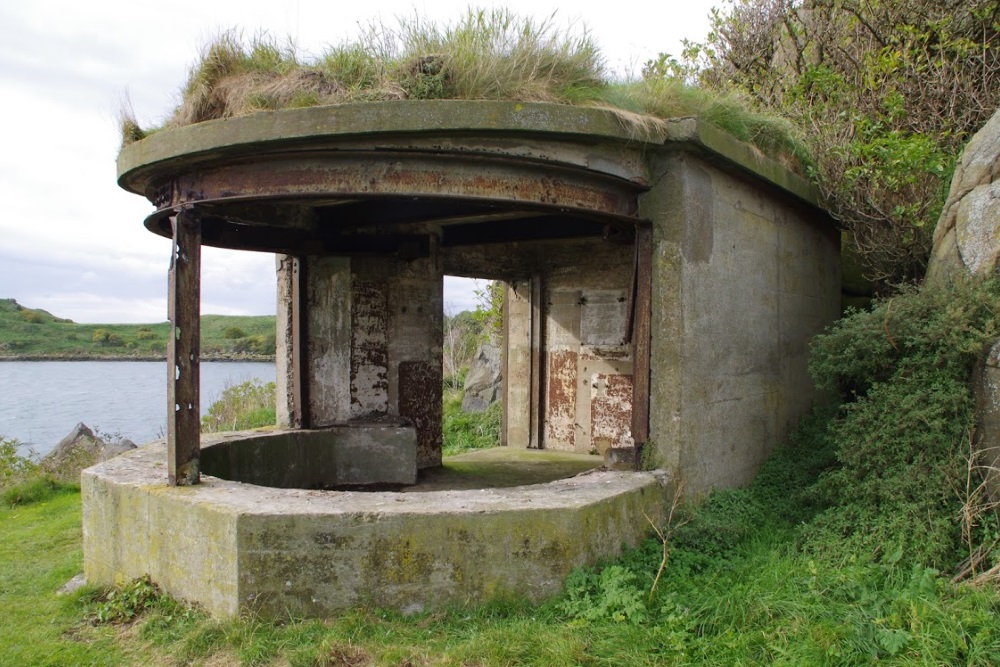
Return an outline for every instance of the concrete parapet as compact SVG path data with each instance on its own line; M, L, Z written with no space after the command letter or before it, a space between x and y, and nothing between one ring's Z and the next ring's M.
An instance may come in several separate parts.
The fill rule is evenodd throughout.
M171 487L166 484L165 445L156 442L83 472L85 574L89 582L111 585L146 575L174 596L199 604L218 617L248 612L318 616L357 605L375 605L410 611L476 602L496 596L514 596L537 600L559 593L566 575L576 566L616 557L624 545L634 545L647 533L643 513L657 525L664 519L664 489L658 477L652 473L596 472L543 484L507 488L411 493L275 489L204 476L200 486Z

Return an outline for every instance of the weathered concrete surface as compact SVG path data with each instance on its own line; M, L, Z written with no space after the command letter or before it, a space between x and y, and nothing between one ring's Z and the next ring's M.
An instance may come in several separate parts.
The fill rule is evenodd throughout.
M88 582L111 585L146 575L173 595L200 604L217 617L251 610L266 614L320 616L355 605L377 605L412 611L480 601L506 594L536 600L558 593L571 568L618 555L623 544L633 545L646 534L645 514L658 525L664 518L664 489L656 474L600 472L539 485L467 491L434 491L402 494L272 489L204 476L202 485L170 488L165 484L165 451L162 443L155 443L84 471L83 480L84 569Z
M1000 270L1000 225L996 224L1000 216L1000 112L997 112L966 146L956 167L948 196L935 230L934 243L926 277L927 284L944 284L951 276L970 274L984 277L994 275Z
M228 480L279 488L324 489L347 486L415 484L417 475L416 456L417 435L414 428L382 425L351 424L316 430L295 429L255 433L203 435L201 447L201 466L204 473Z
M817 209L801 206L778 191L763 188L688 153L674 153L653 162L658 184L640 200L642 214L654 221L653 295L650 434L654 461L684 480L685 490L696 495L714 488L746 484L798 417L805 413L816 394L807 370L808 341L840 314L839 234L826 215Z
M601 457L564 451L495 447L490 449L476 450L445 458L441 467L422 471L418 484L400 490L406 493L417 493L444 490L502 488L546 483L573 476L600 467L604 462Z

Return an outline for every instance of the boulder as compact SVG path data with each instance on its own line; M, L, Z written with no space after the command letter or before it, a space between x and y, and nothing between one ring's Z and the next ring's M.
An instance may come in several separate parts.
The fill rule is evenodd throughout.
M934 242L925 282L929 286L946 285L952 278L962 275L986 277L1000 272L1000 147L1000 110L968 142L956 167L950 191L935 231ZM974 372L972 382L975 399L976 421L975 437L976 461L987 471L988 489L994 499L1000 498L1000 400L1000 339L986 352Z
M1000 193L1000 110L968 142L956 167L949 194L936 227L933 246L926 279L927 284L942 284L951 277L966 272L979 276L995 275L1000 267Z
M99 437L83 423L78 423L67 436L63 438L53 450L42 459L41 464L44 470L58 479L67 482L78 482L83 469L107 460L136 447L132 441L125 439L112 443L107 443Z
M489 343L485 343L478 348L470 369L465 380L462 408L463 412L481 412L487 409L489 405L499 398L501 385L501 350L499 346Z

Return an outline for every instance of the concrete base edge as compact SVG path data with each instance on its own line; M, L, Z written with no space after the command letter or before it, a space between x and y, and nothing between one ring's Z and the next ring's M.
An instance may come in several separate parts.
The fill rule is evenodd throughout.
M203 485L171 488L166 483L165 445L154 443L84 471L82 479L85 576L90 583L113 585L146 575L170 594L203 607L220 618L250 611L270 615L322 616L353 606L379 606L409 611L478 603L501 595L539 600L560 593L565 576L576 566L618 556L623 545L634 545L649 532L647 517L658 524L664 519L664 486L658 474L599 471L545 484L499 489L410 493L276 489L205 477Z

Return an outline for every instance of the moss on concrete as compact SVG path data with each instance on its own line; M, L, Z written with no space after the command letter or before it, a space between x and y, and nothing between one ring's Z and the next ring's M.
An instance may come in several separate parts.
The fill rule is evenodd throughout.
M532 484L539 484L570 477L600 466L603 461L601 457L550 450L534 450L506 447L498 447L445 458L442 467L422 471L418 484L407 491L415 492L453 489L504 488Z

